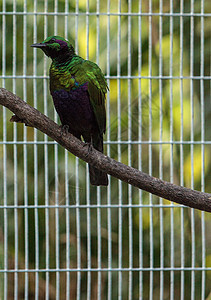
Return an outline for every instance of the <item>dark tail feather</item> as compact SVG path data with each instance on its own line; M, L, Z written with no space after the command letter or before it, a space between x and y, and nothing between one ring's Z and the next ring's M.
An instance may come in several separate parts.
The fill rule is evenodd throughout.
M100 186L99 185L107 186L108 184L108 177L106 173L101 171L89 164L89 168L90 182L92 185ZM103 153L103 136L98 134L97 136L93 136L93 147L99 151Z
M107 186L108 184L108 177L106 173L99 170L89 164L89 171L90 179L90 183L93 185L100 186L98 185Z

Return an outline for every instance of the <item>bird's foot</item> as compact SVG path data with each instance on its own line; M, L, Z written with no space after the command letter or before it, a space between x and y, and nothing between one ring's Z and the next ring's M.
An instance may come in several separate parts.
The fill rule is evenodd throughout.
M63 134L67 134L69 131L69 126L67 125L62 125L60 126L61 130L61 137Z
M88 151L86 155L86 157L92 152L93 148L92 142L85 142L83 146L86 147L84 146L88 146Z
M10 120L10 122L22 123L26 125L24 126L34 127L31 125L24 119L19 118L17 115L13 115Z

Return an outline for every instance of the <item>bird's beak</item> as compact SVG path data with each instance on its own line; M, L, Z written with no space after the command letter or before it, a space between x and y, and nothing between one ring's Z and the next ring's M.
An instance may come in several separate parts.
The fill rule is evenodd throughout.
M43 48L46 47L46 44L44 43L35 43L37 44L32 44L31 47L39 48Z

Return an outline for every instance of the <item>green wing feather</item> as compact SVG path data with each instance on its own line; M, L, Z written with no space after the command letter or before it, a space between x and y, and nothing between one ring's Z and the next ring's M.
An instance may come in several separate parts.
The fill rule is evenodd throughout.
M80 84L84 84L82 83L88 82L88 92L90 97L90 101L100 130L100 133L104 133L106 128L106 118L105 101L106 95L108 88L106 81L103 74L101 70L96 64L92 62L87 60L83 60L81 64L77 64L71 68L71 74L73 74L75 78L75 80Z

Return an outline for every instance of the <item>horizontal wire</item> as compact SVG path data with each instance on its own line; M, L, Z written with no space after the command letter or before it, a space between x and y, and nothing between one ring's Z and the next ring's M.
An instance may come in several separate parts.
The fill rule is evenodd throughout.
M136 17L143 16L153 16L174 17L182 17L180 16L187 17L210 17L211 13L161 13L145 12L147 13L139 12L120 12L122 13L117 12L111 13L112 12L107 13L101 12L21 12L23 11L19 12L6 11L4 12L0 12L0 15L33 15L39 16L37 15L44 16L94 16L138 16Z
M125 145L132 144L137 145L141 144L152 145L150 144L157 145L167 145L171 144L179 145L183 144L188 145L202 145L202 144L206 145L210 145L211 143L211 141L175 141L171 140L173 141L104 141L104 144L110 144L114 145L119 144L127 144ZM57 142L53 141L0 141L0 145L15 145L13 144L22 145L27 145L25 144L32 145L38 145L36 144L43 145L47 145L45 144L52 145L57 144Z
M159 80L161 79L165 80L182 79L201 80L210 80L211 78L211 76L158 76L140 76L126 75L122 75L116 76L118 75L114 75L112 76L105 76L106 79L148 79L155 79ZM37 75L0 75L0 79L49 79L49 76Z
M157 267L151 268L149 267L137 268L133 267L135 268L57 268L49 269L51 268L45 269L0 269L0 273L16 273L14 272L23 273L32 273L39 272L37 273L54 272L127 272L134 271L132 272L147 271L211 271L211 267L165 267L161 268Z
M62 205L5 205L0 205L0 209L18 209L16 208L23 209L46 209L44 208L53 209L57 208L66 209L71 209L82 208L80 209L94 208L92 209L99 208L103 209L112 208L159 208L167 208L171 207L178 208L184 207L185 208L189 208L189 207L181 205L169 205L161 204L163 205L157 204L125 204L119 205L121 204L116 204L106 205L108 204L102 205L98 205L94 204L89 205L83 204L85 205L64 205L60 204Z

